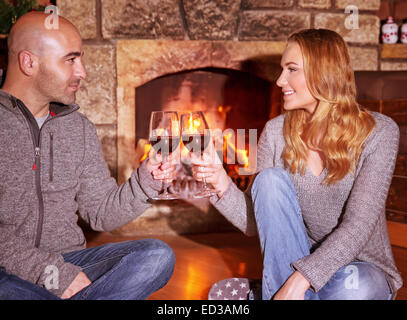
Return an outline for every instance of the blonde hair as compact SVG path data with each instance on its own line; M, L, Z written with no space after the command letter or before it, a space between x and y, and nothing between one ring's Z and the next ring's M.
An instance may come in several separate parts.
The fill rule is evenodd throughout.
M322 159L327 172L324 182L330 185L335 183L343 178L350 172L354 172L363 148L363 144L375 126L375 122L371 114L356 102L356 88L354 76L347 47L342 37L333 31L322 29L306 29L294 34L289 37L288 41L294 41L299 44L303 56L305 77L310 92L318 102L315 111L310 118L305 110L301 109L287 111L283 129L286 145L282 154L285 166L293 173L305 174L309 148L315 149L323 155Z

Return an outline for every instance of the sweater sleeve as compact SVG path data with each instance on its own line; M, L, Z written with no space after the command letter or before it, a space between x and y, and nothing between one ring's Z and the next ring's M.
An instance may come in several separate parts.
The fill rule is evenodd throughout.
M93 229L99 231L110 231L127 223L134 219L151 206L150 200L152 195L157 194L161 184L153 179L151 175L147 170L145 162L131 174L130 178L122 185L118 186L115 179L111 177L102 153L100 142L97 135L96 129L93 124L84 118L84 125L85 149L83 159L83 166L80 178L80 187L77 197L78 204L81 217L90 224Z
M337 270L353 261L368 241L380 217L385 211L386 201L395 165L399 144L399 129L395 121L389 120L386 126L382 128L371 142L372 146L361 166L348 199L341 223L322 243L314 252L292 263L292 267L300 272L311 284L311 288L317 293L337 271Z
M257 229L254 214L251 193L251 185L243 192L231 181L228 188L220 199L217 195L210 197L211 202L218 211L224 215L227 220L244 233L249 236L253 236L257 234ZM256 152L256 154L255 174L266 168L273 166L274 152L275 154L269 135L271 122L269 121L266 125L260 137Z
M81 268L70 263L65 262L61 254L49 252L36 248L25 239L17 236L11 226L0 224L0 266L4 268L7 273L17 276L22 279L36 284L48 290L57 296L61 296L65 290L71 283L81 270ZM52 271L54 266L58 273ZM54 275L58 281L53 280Z

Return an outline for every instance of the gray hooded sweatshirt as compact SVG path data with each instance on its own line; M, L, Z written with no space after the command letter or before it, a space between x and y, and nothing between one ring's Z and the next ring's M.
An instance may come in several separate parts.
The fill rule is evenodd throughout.
M86 117L77 111L79 107L75 104L70 105L50 104L50 115L40 130L33 116L20 100L0 90L0 141L1 145L0 164L0 265L9 273L36 284L45 287L50 265L56 267L59 274L58 288L49 290L60 297L81 270L78 266L65 262L61 254L67 252L86 248L85 236L77 223L78 217L77 212L96 231L110 231L132 220L144 212L150 205L149 198L159 190L160 183L153 180L144 163L132 175L127 182L119 186L110 174L102 153L95 127Z

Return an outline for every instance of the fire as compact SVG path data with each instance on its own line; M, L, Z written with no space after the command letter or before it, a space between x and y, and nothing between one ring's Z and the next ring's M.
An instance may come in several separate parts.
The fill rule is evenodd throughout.
M239 168L249 168L249 151L245 149L241 149L237 148L235 138L233 132L229 132L224 134L223 141L223 155L225 163L229 162L227 158L228 154L235 156L237 161L227 167L239 174ZM187 122L187 133L192 134L198 133L198 129L201 124L200 119L193 119L191 114ZM151 148L151 143L150 145L146 140L146 144L140 146L140 151L143 150L143 154L141 158L140 157L140 162L144 161L147 158ZM185 148L181 148L181 158L186 158L188 154L188 150Z
M200 128L201 123L200 119L193 119L191 114L188 120L188 133L193 134L200 132L198 130L199 126Z
M248 150L236 148L234 139L231 138L233 138L233 134L229 132L229 134L228 132L224 138L225 138L223 150L224 154L224 157L227 157L228 152L229 148L236 156L239 164L243 163L243 168L247 168L249 167L249 163ZM234 166L234 170L238 173L239 168L237 164L235 165Z
M243 159L245 169L249 167L249 163L248 150L243 150L237 149L236 151L238 155L238 158Z
M140 162L143 162L148 156L149 152L151 148L151 144L148 143L144 145L144 151L143 156L140 158Z

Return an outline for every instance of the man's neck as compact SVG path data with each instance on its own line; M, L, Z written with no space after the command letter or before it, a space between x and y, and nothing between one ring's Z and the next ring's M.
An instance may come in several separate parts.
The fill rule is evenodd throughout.
M8 93L22 101L25 105L28 108L35 118L39 118L43 117L47 115L49 110L49 102L41 101L32 94L32 90L27 89L23 90L17 87L7 86L6 82L2 88L3 91Z

